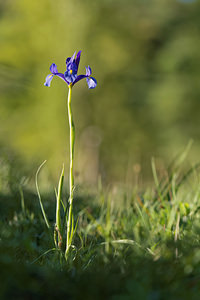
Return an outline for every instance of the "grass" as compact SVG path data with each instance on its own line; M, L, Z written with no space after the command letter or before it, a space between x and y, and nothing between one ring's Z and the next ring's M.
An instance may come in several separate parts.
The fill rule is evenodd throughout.
M133 189L116 187L110 191L100 188L95 194L77 193L74 200L74 215L79 222L74 242L74 247L67 262L55 247L53 235L55 220L55 194L42 195L43 202L50 225L50 230L48 230L41 213L36 193L24 189L17 193L5 193L0 195L1 223L0 251L1 279L0 299L52 299L64 297L68 299L110 299L114 300L143 299L151 300L164 299L199 299L200 295L200 224L199 220L200 200L200 193L198 165L185 172L181 171L183 160L173 162L164 177L160 179L157 173L155 161L152 161L152 166L155 185L143 192ZM62 200L66 203L65 196Z

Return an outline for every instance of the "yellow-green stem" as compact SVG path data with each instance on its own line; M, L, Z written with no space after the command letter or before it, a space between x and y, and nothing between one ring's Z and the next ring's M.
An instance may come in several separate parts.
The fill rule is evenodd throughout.
M69 121L70 137L70 163L69 182L69 194L70 192L69 199L69 208L68 213L67 228L67 232L66 249L65 254L66 260L68 255L68 254L71 244L71 230L74 230L71 228L72 222L72 213L73 201L74 181L73 171L74 151L75 132L75 128L73 120L71 105L71 99L72 87L73 86L69 85L68 100L68 117Z

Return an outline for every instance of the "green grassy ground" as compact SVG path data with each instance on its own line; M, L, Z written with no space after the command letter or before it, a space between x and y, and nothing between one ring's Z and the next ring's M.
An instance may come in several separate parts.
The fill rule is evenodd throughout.
M79 217L79 223L74 242L76 246L66 264L59 251L51 251L43 255L47 250L55 248L53 240L53 228L55 221L55 195L43 195L43 202L52 227L49 232L46 228L40 210L37 195L32 192L24 190L25 207L21 204L20 193L0 194L1 224L0 253L0 262L1 266L0 279L1 284L0 299L55 299L65 297L62 299L145 299L149 300L164 299L199 299L200 295L200 224L199 220L200 194L198 171L195 167L188 172L182 173L176 168L163 180L158 182L155 169L153 164L155 186L142 192L128 188L117 187L107 192L101 188L96 194L82 193L77 193L74 204L74 211L76 218Z

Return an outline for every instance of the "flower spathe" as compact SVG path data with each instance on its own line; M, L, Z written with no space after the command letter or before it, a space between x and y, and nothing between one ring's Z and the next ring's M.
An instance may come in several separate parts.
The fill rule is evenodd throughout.
M92 72L90 66L86 67L86 74L84 75L77 75L80 60L81 52L82 51L79 51L76 56L76 52L74 53L72 57L68 57L66 60L66 70L64 74L63 73L59 73L56 64L53 63L50 67L51 74L49 74L46 78L44 85L49 87L54 76L58 76L59 77L67 83L67 84L72 86L82 79L86 78L86 79L89 89L93 89L96 87L97 83L96 79L93 77L91 77Z

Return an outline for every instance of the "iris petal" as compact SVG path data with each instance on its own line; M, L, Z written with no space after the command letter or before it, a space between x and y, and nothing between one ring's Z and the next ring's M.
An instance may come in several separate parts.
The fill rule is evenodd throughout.
M58 73L57 67L55 63L54 63L50 66L50 70L54 75L54 73Z
M50 84L54 76L53 74L49 74L46 78L44 85L50 87Z
M92 73L92 71L89 65L88 66L87 68L86 66L86 76L90 76Z
M73 83L73 85L82 79L87 78L87 76L85 75L78 75L76 79Z
M60 73L55 73L57 74L49 74L46 78L44 85L50 87L51 82L54 76L57 76L64 80L69 86L69 84L70 82L65 79L64 74Z
M73 63L74 59L75 61L76 50L70 59L70 61L68 62Z
M88 75L78 75L76 79L73 83L73 85L79 81L85 78L86 78L89 89L94 89L97 85L97 80L95 78L87 76Z
M78 70L80 60L81 52L83 51L79 51L77 54L75 62L76 62L77 68Z
M66 66L68 64L71 58L72 57L68 57L66 60Z
M77 74L76 73L72 73L72 74L68 71L67 70L64 74L64 76L65 80L69 83L74 83L77 77Z
M97 82L95 78L91 77L88 77L86 78L89 89L93 89L97 86Z
M77 67L77 66L75 62L71 63L68 63L67 67L67 71L65 72L70 72L72 69L73 74L76 74L78 70Z
M54 74L64 80L67 84L71 83L69 82L65 79L64 74L60 73L56 73L58 74Z

